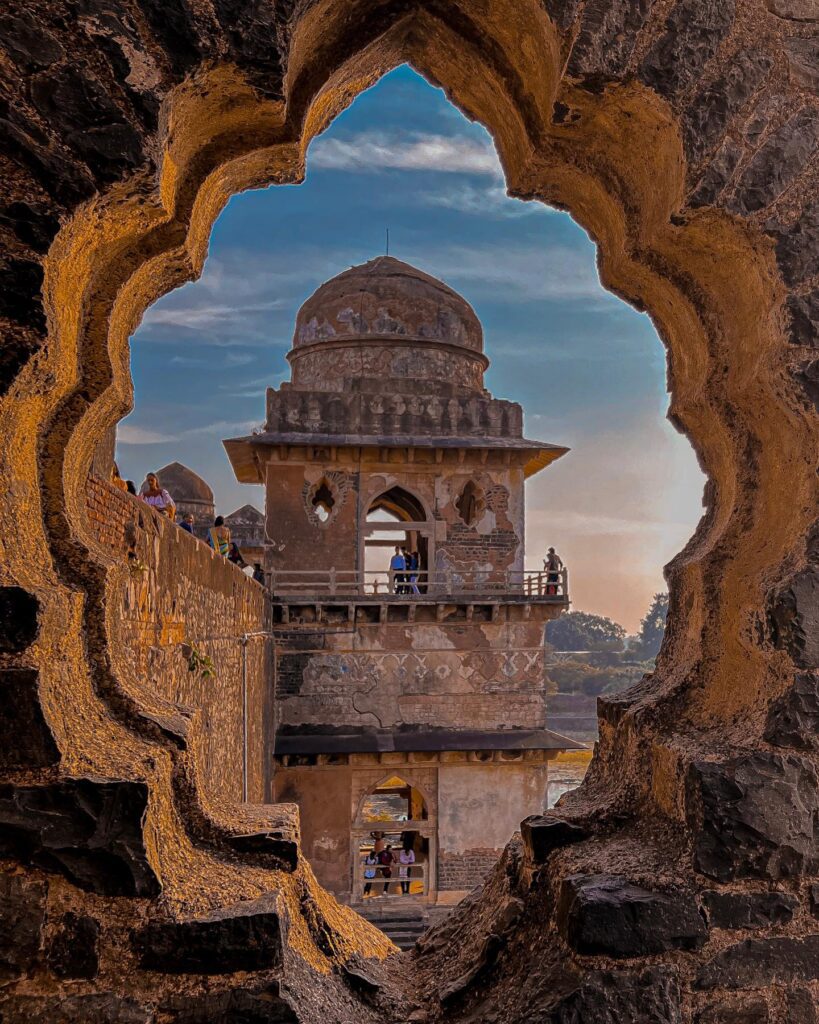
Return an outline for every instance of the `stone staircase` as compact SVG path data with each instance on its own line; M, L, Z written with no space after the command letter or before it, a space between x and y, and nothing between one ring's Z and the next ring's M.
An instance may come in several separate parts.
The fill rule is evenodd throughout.
M416 941L429 927L429 916L424 906L408 902L395 906L372 905L377 901L367 902L363 907L356 907L359 913L383 932L403 951L412 949Z

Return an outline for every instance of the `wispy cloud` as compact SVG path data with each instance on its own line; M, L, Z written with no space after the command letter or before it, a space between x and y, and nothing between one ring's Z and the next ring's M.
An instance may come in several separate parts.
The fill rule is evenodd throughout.
M429 171L451 173L468 173L502 178L501 166L494 147L488 138L484 140L435 134L416 134L408 138L406 133L396 134L365 132L343 138L319 138L311 147L308 157L308 167L371 173L389 169L408 171Z
M508 196L503 184L495 184L485 187L464 183L460 186L429 190L425 192L422 199L423 205L441 207L484 217L501 218L517 218L539 213L555 214L559 212L541 203L517 200Z
M194 438L209 436L225 437L229 435L246 434L259 427L258 420L241 420L237 421L220 420L179 431L175 434L163 433L126 422L119 426L117 432L117 444L132 446L174 443Z
M177 440L177 436L164 433L141 427L128 423L123 423L117 428L117 443L125 445L147 445L167 443Z
M190 328L209 328L220 325L232 324L239 317L263 313L282 308L283 300L277 299L265 302L253 303L238 302L233 304L215 305L207 303L201 304L186 303L181 305L157 304L148 310L143 319L144 326L161 326L165 325Z

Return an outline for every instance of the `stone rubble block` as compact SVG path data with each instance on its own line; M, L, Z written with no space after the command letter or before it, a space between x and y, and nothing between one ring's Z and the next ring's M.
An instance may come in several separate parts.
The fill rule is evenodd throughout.
M757 929L775 925L784 925L789 923L799 902L797 898L789 894L778 892L744 893L705 891L700 898L706 910L710 927L728 929Z
M148 788L144 783L85 779L70 779L44 786L0 785L0 852L17 856L46 870L59 871L81 888L107 896L156 896L160 890L159 881L148 859L142 828L148 800Z
M129 997L123 997L110 992L75 995L58 994L50 997L17 996L4 1002L0 1001L0 1013L3 1024L76 1024L154 1024L156 1018L150 1008Z
M707 941L708 930L692 893L680 889L673 889L665 892L651 891L634 884L624 877L615 875L572 875L563 881L556 912L556 924L561 935L576 952L587 955L606 955L616 957L643 956L675 949L697 950Z
M48 966L55 975L66 979L92 979L96 977L99 969L99 947L100 925L93 917L68 912L60 919L58 929L48 946L47 955Z
M796 676L793 686L778 700L772 705L768 715L764 737L771 744L782 747L791 747L805 751L819 752L819 677L806 673L801 673Z
M819 814L819 778L815 767L809 760L797 756L759 752L744 758L726 762L700 762L690 765L687 788L687 817L694 834L694 868L707 876L721 882L755 877L775 880L813 873L819 866L819 849L816 842L815 823Z
M774 603L770 613L770 623L773 639L776 646L787 651L800 668L813 669L819 668L819 569L808 569L794 576L787 588L780 593Z
M571 822L545 815L530 815L521 824L521 834L526 852L534 863L542 864L554 850L573 844L587 838L588 832L583 828Z
M156 921L133 933L131 941L143 968L169 973L224 974L239 970L248 971L268 969L281 966L283 944L281 922L275 898L263 898L221 908L202 918L185 921Z
M794 982L819 980L819 933L802 938L780 937L760 939L749 939L723 950L701 968L695 979L695 986L700 989L722 988L726 989L761 988L775 983L788 985Z
M657 966L639 972L613 971L590 971L585 974L581 984L554 1007L548 1017L542 1018L546 1024L682 1024L682 1014L679 983L675 969Z

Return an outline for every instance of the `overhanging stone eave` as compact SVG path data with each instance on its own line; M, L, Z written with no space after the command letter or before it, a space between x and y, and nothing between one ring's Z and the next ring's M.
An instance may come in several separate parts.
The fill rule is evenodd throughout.
M369 732L325 734L311 731L302 731L288 735L277 734L274 743L274 756L295 755L372 753L439 753L477 750L484 751L518 751L537 750L559 751L588 749L586 744L549 729L480 731L470 730L435 729L424 731L408 731L374 730Z
M299 446L325 446L365 448L372 447L396 447L464 449L482 450L482 449L532 452L534 457L547 459L539 469L570 451L568 447L522 437L512 438L493 436L383 434L375 435L293 431L289 432L265 431L257 434L227 439L222 442L235 469L250 460L251 456L244 453L244 449L256 447L264 448L282 445Z

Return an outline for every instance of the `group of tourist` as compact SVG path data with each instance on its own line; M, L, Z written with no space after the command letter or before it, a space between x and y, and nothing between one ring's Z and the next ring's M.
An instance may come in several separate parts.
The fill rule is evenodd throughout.
M417 551L409 552L406 547L395 546L394 553L390 561L390 570L393 592L397 594L407 594L420 595L418 583L420 568L420 558Z
M400 850L396 853L391 844L387 843L383 833L372 833L374 840L373 848L366 854L364 861L364 897L371 896L376 877L384 879L382 895L387 895L390 886L394 867L397 866L401 893L406 896L410 893L411 875L411 867L416 861L411 835L406 837Z
M156 473L148 472L138 493L132 480L123 479L115 461L112 466L111 481L114 486L139 498L159 513L176 522L176 505L172 496L161 484ZM248 567L237 544L231 540L230 530L225 524L224 517L220 515L214 519L213 526L208 529L207 540L209 546L243 570ZM195 522L194 515L188 511L177 523L180 528L193 535ZM264 572L260 563L256 561L252 575L254 580L264 584Z

